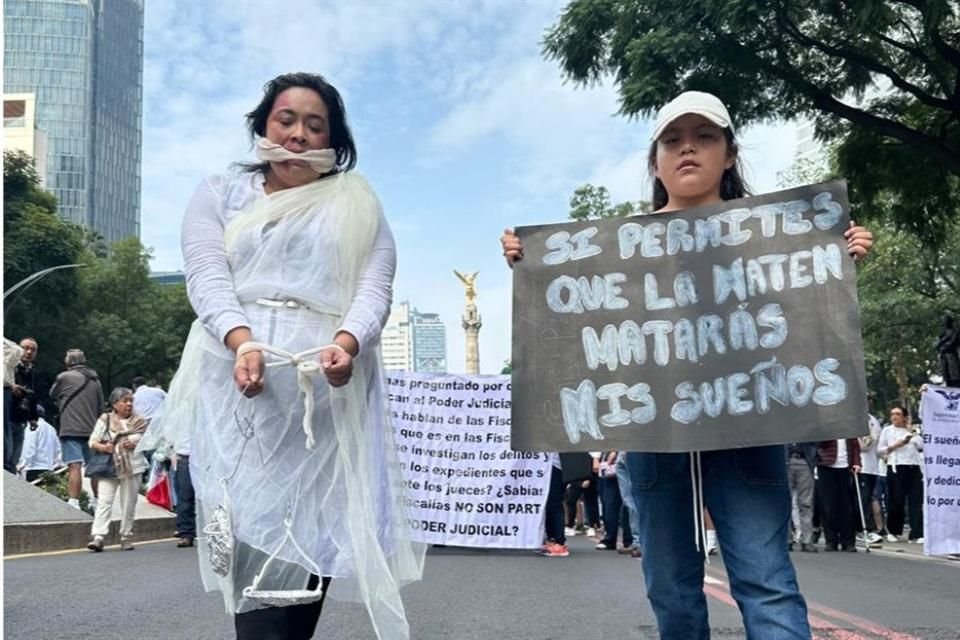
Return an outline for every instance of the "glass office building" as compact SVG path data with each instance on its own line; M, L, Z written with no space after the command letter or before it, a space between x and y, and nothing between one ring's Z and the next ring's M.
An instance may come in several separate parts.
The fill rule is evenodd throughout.
M46 187L57 196L61 217L94 230L110 242L139 234L143 43L143 0L4 0L4 93L31 93L35 95L35 126L46 133Z
M381 351L385 369L392 370L437 373L445 373L447 368L446 332L445 327L438 314L421 312L410 306L409 302L402 302L392 308L390 316L381 336Z
M414 371L422 372L443 373L447 372L446 351L446 337L445 326L436 313L422 313L415 310L411 316L413 328L413 351Z

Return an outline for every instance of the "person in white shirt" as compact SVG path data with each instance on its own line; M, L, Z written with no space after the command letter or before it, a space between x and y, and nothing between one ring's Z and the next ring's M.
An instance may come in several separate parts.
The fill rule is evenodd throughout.
M45 409L41 404L36 407L38 416L35 421L31 421L25 432L22 454L17 466L18 470L25 472L25 478L27 482L32 482L42 475L62 465L60 441L55 429L45 419Z
M409 626L398 588L421 577L425 546L413 541L402 498L401 476L385 399L379 338L389 315L397 257L394 240L376 193L355 171L357 152L339 91L316 73L289 73L267 82L261 101L245 118L260 163L235 165L234 171L202 179L183 217L182 242L187 293L197 316L159 418L155 418L141 448L149 451L162 438L177 450L188 436L190 444L190 474L196 494L198 523L208 542L200 547L201 573L206 589L221 591L239 640L265 640L313 636L332 575L338 578L332 596L364 603L380 638L409 639Z
M909 541L919 543L923 542L923 496L922 459L923 443L921 435L909 427L907 409L895 405L890 411L891 424L886 425L881 432L877 448L878 454L885 459L887 470L888 508L887 529L889 542L896 542L903 537L905 509L908 514L910 528Z
M158 386L152 386L148 385L146 379L140 376L133 378L132 383L133 393L133 409L135 414L146 420L148 424L155 416L159 415L162 411L163 404L166 398L166 392Z

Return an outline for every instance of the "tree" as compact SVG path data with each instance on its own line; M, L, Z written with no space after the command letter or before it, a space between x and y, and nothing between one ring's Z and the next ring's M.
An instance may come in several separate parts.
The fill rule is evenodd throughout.
M913 234L898 229L890 223L873 226L876 244L858 273L858 289L866 365L871 388L878 392L881 401L897 399L904 403L917 396L916 391L939 367L934 346L944 314L960 315L960 272L956 257L960 251L960 223L955 222L950 229L951 237L940 252L929 252Z
M33 336L39 341L38 384L43 401L54 376L63 368L63 355L68 348L83 349L91 366L99 372L106 390L129 381L137 373L165 384L172 377L194 316L183 286L160 286L149 278L150 252L134 237L107 246L96 233L65 221L57 215L55 196L41 189L31 157L20 152L4 152L4 277L7 287L38 271L56 265L82 263L82 269L53 272L22 293L13 294L6 304L4 332L11 339Z
M139 373L167 383L177 364L193 315L186 298L184 287L164 287L149 279L150 251L142 246L136 238L131 237L114 243L105 259L88 256L92 266L83 272L81 284L83 315L75 330L76 340L83 345L89 361L95 363L106 388L129 384L130 378Z
M886 213L897 216L902 227L908 220L925 243L933 245L946 241L945 231L960 205L960 20L958 3L950 0L850 1L825 3L806 0L733 0L667 3L650 0L573 0L548 32L543 43L544 55L559 62L565 76L578 84L592 84L612 75L620 93L620 112L626 116L648 115L684 89L699 89L720 95L741 125L773 119L814 118L820 139L847 141L849 152L838 154L842 174L850 176L852 191L874 206L874 196L892 199ZM899 178L898 166L912 177L923 177L921 191ZM915 205L918 194L926 200L921 207Z
M626 201L615 205L611 205L609 191L603 186L598 187L588 183L577 188L570 199L570 210L569 217L573 220L583 220L614 217L623 217L643 212L648 213L651 209L650 203L641 201L637 202Z
M37 272L51 267L81 262L83 241L80 228L61 219L56 213L56 197L40 188L32 157L20 151L4 151L4 281L7 288ZM28 288L18 291L5 300L4 315L4 335L16 341L27 336L35 337L40 345L37 365L39 374L38 385L48 389L53 373L61 369L64 350L73 346L65 329L75 321L78 311L78 270L71 269L53 272Z
M937 247L929 247L913 228L898 223L897 216L888 214L889 198L877 197L874 202L878 218L870 227L875 237L874 247L858 273L858 290L868 385L876 393L881 406L887 406L894 400L910 404L918 388L938 367L933 346L943 315L948 312L958 316L960 307L960 219L946 220L943 244ZM827 149L826 165L800 159L778 177L783 188L836 179L840 163L837 157L846 145L838 144Z

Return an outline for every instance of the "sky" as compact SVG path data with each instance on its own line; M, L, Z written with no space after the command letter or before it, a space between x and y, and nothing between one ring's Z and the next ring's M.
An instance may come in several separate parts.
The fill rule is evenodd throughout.
M481 373L499 373L511 350L511 272L502 259L499 238L505 227L565 221L573 191L585 183L608 187L613 201L649 199L649 180L644 159L652 127L650 119L619 117L616 87L611 83L583 89L563 81L557 62L543 60L540 40L566 4L549 0L430 1L426 0L323 2L318 0L146 2L144 37L144 83L142 241L153 250L153 271L181 270L180 227L187 202L203 176L225 172L232 162L253 159L242 117L260 101L263 83L284 72L320 72L341 91L358 149L358 168L378 194L398 245L398 266L393 301L406 301L421 311L439 313L447 328L448 371L464 371L463 287L452 271L477 272L477 302L483 323L479 338ZM793 123L771 123L739 131L748 182L756 193L777 190L777 174L794 162L797 134Z

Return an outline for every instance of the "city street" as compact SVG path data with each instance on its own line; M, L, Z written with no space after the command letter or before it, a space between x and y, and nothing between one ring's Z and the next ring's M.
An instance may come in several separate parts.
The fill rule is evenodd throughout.
M528 552L433 548L428 555L424 580L403 590L413 637L418 640L564 640L570 638L656 639L655 623L643 590L640 561L611 552L595 551L587 538L572 538L569 558L542 558ZM222 609L219 594L204 594L199 580L195 550L179 550L172 540L139 545L135 552L122 553L112 548L99 555L83 551L4 560L5 637L120 639L137 638L196 639L233 638L232 626ZM957 605L960 563L887 550L867 554L795 554L801 585L808 600L815 638L826 640L943 640L960 638L960 609ZM737 609L729 594L722 561L717 557L708 568L706 584L714 638L743 638L744 634ZM372 640L374 636L364 609L329 598L316 637L328 639Z

